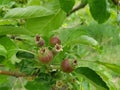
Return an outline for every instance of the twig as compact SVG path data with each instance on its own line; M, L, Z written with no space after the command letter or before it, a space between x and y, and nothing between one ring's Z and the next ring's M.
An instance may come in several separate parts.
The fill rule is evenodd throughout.
M3 75L5 75L17 77L26 77L27 75L22 73L12 72L8 71L4 71L0 70L0 74Z
M72 11L66 15L68 16L77 11L80 9L84 8L86 5L87 4L84 4L80 3L79 5L72 9Z
M112 1L115 5L120 6L119 0L112 0Z
M84 8L87 4L88 3L82 4L84 3L80 3L79 5L72 9L72 11L66 15L68 16L77 11L80 9ZM112 0L112 1L115 5L120 6L120 4L119 0Z
M4 65L0 64L0 67L4 67Z

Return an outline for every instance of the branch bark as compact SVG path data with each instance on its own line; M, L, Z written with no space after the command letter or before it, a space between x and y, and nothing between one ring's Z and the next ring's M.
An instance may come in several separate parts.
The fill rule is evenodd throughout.
M120 5L119 0L112 0L112 1L114 4L119 6Z
M0 74L3 75L5 75L17 77L26 77L28 75L21 73L13 72L0 70Z
M67 16L68 16L77 11L80 9L84 8L87 4L88 3L83 4L85 3L80 3L79 5L72 9L70 13L67 14ZM119 0L112 0L112 1L115 5L120 6L120 4Z
M77 11L80 9L84 8L87 4L84 4L80 3L79 5L72 9L72 11L66 15L68 16Z
M4 67L4 65L0 64L0 67Z

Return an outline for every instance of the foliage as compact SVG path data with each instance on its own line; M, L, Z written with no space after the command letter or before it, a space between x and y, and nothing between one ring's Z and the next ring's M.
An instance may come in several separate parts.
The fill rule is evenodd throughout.
M81 1L75 0L1 0L0 3L0 89L3 90L42 90L40 89L47 90L94 90L92 89L101 90L117 90L112 81L111 72L110 74L109 70L113 72L116 76L120 74L120 66L115 64L106 62L102 62L99 57L94 58L94 60L84 59L90 52L92 55L97 54L98 56L103 53L104 49L107 45L114 45L119 44L119 19L120 15L118 15L118 20L115 20L116 14L114 14L116 11L116 6L114 0L79 0ZM81 14L81 10L83 7L84 13ZM57 39L50 39L53 37L57 37ZM65 58L68 61L64 63ZM52 46L51 42L55 43ZM63 71L65 66L65 72ZM119 7L118 10L119 13Z

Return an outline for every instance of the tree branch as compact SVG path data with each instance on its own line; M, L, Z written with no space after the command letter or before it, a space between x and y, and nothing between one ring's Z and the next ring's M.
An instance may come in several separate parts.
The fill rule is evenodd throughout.
M77 11L80 9L84 8L87 4L88 3L80 3L79 5L72 9L70 13L67 14L67 16L68 16ZM120 4L119 0L112 0L112 1L115 5L120 6Z
M112 1L115 5L120 6L120 4L119 0L112 0Z
M27 75L22 73L12 72L8 71L4 71L0 70L0 74L3 75L5 75L17 77L26 77Z
M72 11L66 15L68 16L77 11L80 9L84 8L87 4L84 4L80 3L79 5L72 9Z
M4 65L0 64L0 67L4 67Z

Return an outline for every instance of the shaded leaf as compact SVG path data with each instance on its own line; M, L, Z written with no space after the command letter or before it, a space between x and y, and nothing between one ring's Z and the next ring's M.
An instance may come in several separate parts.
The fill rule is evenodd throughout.
M10 64L12 63L13 65L16 61L17 62L18 59L14 58L13 58L16 53L18 49L14 42L12 40L5 36L2 36L0 39L0 44L4 46L7 51L7 59L11 61L12 62L6 61L5 63L9 65ZM11 67L13 66L11 65L10 65ZM8 62L9 62L9 63L8 64Z
M112 82L112 77L110 73L106 71L106 68L105 68L106 66L105 67L97 67L95 68L95 64L96 66L107 64L109 65L109 63L101 62L100 61L91 61L91 60L80 60L80 63L82 63L83 62L83 64L88 64L87 66L92 68L95 69L96 72L97 72L97 74L99 74L102 77L103 80L106 81L106 83L110 89L110 90L116 90L115 84ZM114 69L117 69L117 70L115 70L115 71L117 71L118 74L120 74L119 71L117 71L117 70L120 70L120 66L118 66L116 65L114 66L114 64L110 64L112 66L114 67ZM93 66L90 66L90 65L93 65ZM113 68L111 70L113 69ZM117 66L117 67L116 67ZM110 69L110 68L109 68ZM114 70L113 71L114 71Z
M88 2L88 0L81 0L81 4L84 5L86 5Z
M16 54L16 55L18 58L22 58L33 59L35 57L34 54L30 53L32 52L26 51L18 51Z
M110 16L110 14L108 10L107 4L107 0L88 0L89 5L91 14L92 14L92 17L99 23L104 23L107 19L108 21L108 19Z
M104 82L102 78L94 71L91 69L87 67L80 67L75 70L78 74L79 75L80 74L81 75L91 83L95 86L97 86L95 87L99 90L109 90L109 88L106 83L107 82Z
M32 75L33 73L34 71L35 73L35 66L34 65L35 61L30 59L22 59L21 62L16 63L16 67L20 68L20 72L24 73L28 75Z
M2 86L4 87L0 87L0 90L10 90L10 88L6 86Z
M0 44L0 62L2 62L7 56L7 51L4 46Z
M108 74L105 69L103 69L99 68L102 70L98 70L97 73L101 76L104 81L106 81L107 84L110 90L116 90L116 87L112 80L112 77L109 72Z
M51 90L51 89L47 82L41 81L43 82L39 81L30 81L32 82L28 82L25 86L26 89L29 90Z
M75 3L75 0L59 0L61 8L67 13L69 13L73 7Z

